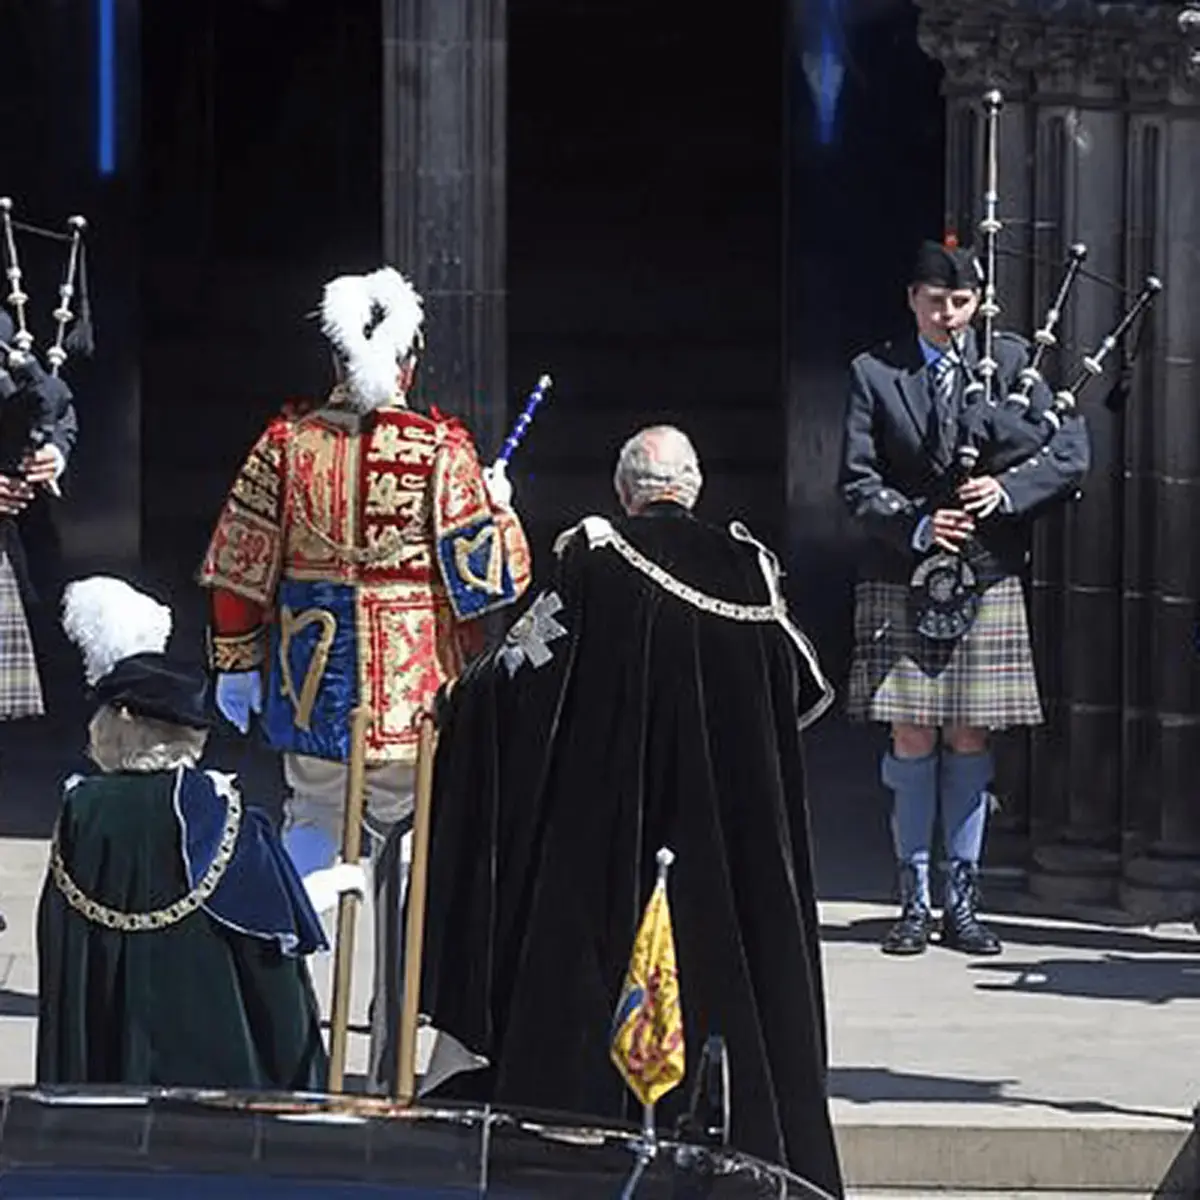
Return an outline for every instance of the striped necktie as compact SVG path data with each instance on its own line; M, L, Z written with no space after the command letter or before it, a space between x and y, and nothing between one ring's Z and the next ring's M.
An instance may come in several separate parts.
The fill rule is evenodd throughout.
M932 363L932 383L934 398L943 416L952 411L955 384L954 363L949 354L944 354Z
M949 457L954 453L956 414L954 401L955 393L955 365L950 355L944 354L931 364L931 384L939 436L939 448L942 456Z

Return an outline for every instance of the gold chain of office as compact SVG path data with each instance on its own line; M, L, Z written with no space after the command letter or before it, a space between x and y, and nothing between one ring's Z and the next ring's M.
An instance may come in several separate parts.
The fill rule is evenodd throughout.
M62 858L57 826L52 841L50 855L50 869L54 883L69 905L89 921L123 933L131 933L160 930L175 925L196 911L214 892L224 876L233 855L243 815L242 799L235 789L226 795L227 811L218 848L211 864L198 884L184 896L166 907L144 913L128 913L102 905L87 896L71 877Z
M700 610L726 619L750 623L774 623L786 618L786 607L782 601L769 605L746 605L712 597L679 580L640 552L614 529L605 534L603 544L612 546L629 564L652 580L669 593Z

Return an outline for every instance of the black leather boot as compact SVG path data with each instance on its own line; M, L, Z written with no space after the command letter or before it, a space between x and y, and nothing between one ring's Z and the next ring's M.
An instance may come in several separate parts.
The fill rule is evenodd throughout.
M887 933L881 945L882 952L893 955L915 955L923 953L926 949L934 922L930 909L920 887L916 869L909 865L900 865L901 900L902 906L900 918Z
M977 920L976 911L979 900L977 885L977 869L974 864L963 860L955 860L948 864L941 927L941 944L973 956L990 956L1000 954L1003 946L998 937Z

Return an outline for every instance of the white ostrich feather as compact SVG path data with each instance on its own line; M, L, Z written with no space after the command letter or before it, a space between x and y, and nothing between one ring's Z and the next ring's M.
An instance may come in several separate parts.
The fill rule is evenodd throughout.
M121 579L108 576L93 576L68 584L64 591L62 607L62 626L67 636L79 649L83 657L86 680L89 686L101 679L120 661L135 654L164 651L172 629L172 614L170 608L137 590Z
M423 321L423 302L413 285L392 267L385 267L366 275L338 277L325 285L321 314L323 332L345 358L347 387L357 405L369 411L389 401L395 396L398 363L414 345ZM375 304L382 309L384 316L368 337L366 332Z

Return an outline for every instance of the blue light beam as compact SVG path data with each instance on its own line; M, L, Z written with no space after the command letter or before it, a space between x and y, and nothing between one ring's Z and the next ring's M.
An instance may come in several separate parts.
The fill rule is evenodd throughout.
M113 175L116 169L116 0L97 0L97 164L100 175Z
M840 0L818 0L804 11L807 18L804 38L806 45L801 57L803 70L814 102L816 139L820 145L829 146L835 141L839 102L845 75L843 52L845 32L840 9Z

